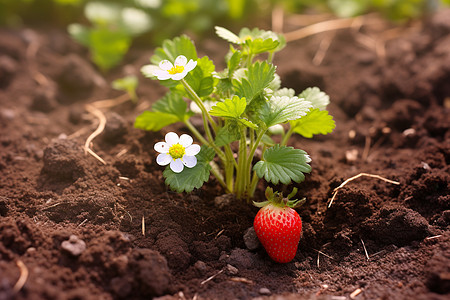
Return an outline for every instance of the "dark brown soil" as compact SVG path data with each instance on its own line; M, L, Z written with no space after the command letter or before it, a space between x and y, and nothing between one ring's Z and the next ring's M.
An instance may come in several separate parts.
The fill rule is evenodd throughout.
M140 100L136 106L128 102L106 110L107 129L93 141L93 148L108 164L103 164L83 151L84 140L97 128L98 120L84 109L86 103L119 96L107 83L129 72L136 73L148 60L150 52L134 49L127 57L127 64L102 77L89 62L86 52L61 32L0 29L0 299L164 299L449 299L450 295L450 117L450 11L443 11L412 30L400 30L398 36L385 43L386 54L381 56L358 43L359 34L349 30L337 33L320 66L311 62L325 34L289 44L275 60L283 83L299 92L309 86L317 86L331 95L330 111L336 121L336 130L330 135L311 140L295 137L291 144L307 151L313 159L313 171L298 187L308 201L299 211L303 221L304 230L297 255L290 264L273 263L262 249L248 250L243 236L252 224L257 208L232 199L231 203L215 203L214 199L224 193L213 180L200 189L188 194L170 192L164 184L161 167L156 164L153 144L163 138L165 132L151 133L133 129L133 119L165 92L157 83L141 77L138 92ZM379 175L401 183L396 185L375 178L361 177L340 189L331 207L327 208L333 190L346 179L362 172ZM218 39L198 44L206 54L218 60L226 44ZM22 287L15 284L26 268L28 275ZM186 132L186 128L177 125L169 129ZM261 183L256 195L261 198L264 187Z

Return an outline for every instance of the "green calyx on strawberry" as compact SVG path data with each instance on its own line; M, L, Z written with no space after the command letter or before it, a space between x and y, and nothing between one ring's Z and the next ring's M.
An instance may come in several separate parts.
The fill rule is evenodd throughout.
M272 188L268 187L265 193L268 200L260 203L253 202L256 207L261 207L254 219L254 228L257 236L270 257L275 261L281 263L288 263L295 257L297 250L299 241L301 236L302 224L301 218L293 208L298 207L306 201L305 198L298 200L290 200L297 192L296 187L285 199L279 191L274 193Z

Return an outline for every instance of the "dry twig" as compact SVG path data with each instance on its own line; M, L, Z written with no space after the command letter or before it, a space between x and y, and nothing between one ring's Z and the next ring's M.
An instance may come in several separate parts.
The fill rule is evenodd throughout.
M97 129L87 138L84 146L85 154L89 153L90 154L105 165L106 165L106 162L91 149L90 146L93 139L103 132L104 129L106 124L106 118L104 114L98 109L92 105L87 104L89 105L86 105L86 110L90 113L97 117L99 119L99 123Z
M211 276L205 280L200 283L202 285L203 285L210 281L220 274L224 272L224 269L221 270L215 274Z
M319 33L341 29L350 28L354 26L355 22L359 22L358 26L362 17L357 17L355 18L351 18L330 20L321 22L307 26L297 30L290 32L284 34L287 42L290 42L296 40L305 38Z
M370 259L366 248L365 245L364 241L361 239L363 238L360 239L363 246L363 247L365 254L365 255L368 261Z
M284 17L284 8L278 5L272 10L272 31L275 32L281 32L283 31Z
M124 94L113 99L100 100L86 105L85 108L91 114L98 118L99 122L97 129L87 138L84 146L85 154L89 153L98 160L105 165L108 164L91 149L91 144L94 138L103 132L106 124L106 118L100 108L109 108L123 103L129 100L130 98L128 94Z
M354 299L363 291L361 290L363 289L359 288L357 289L350 294L350 298L353 299Z
M378 175L371 174L365 173L361 173L359 174L354 176L346 180L339 186L334 189L332 197L328 206L328 208L331 207L332 204L339 190L345 186L348 183L363 176L375 178L385 181L392 184L400 185L400 182L395 181L387 179Z
M331 44L335 36L335 33L328 35L320 42L319 47L319 48L314 56L312 60L312 63L317 66L321 65Z
M27 268L24 263L20 260L19 259L16 263L17 266L20 270L20 274L19 278L13 288L13 291L16 293L20 291L22 289L26 282L28 278L29 272Z
M231 280L230 281L243 283L251 285L255 283L253 281L246 278L240 277L233 277L229 279Z

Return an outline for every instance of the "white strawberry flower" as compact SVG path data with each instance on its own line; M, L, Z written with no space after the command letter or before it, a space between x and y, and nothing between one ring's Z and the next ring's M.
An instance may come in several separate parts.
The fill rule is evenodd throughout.
M164 166L169 164L172 171L176 173L180 173L184 168L184 166L190 168L194 167L197 163L197 158L195 157L200 151L200 146L197 144L193 144L193 138L186 134L182 134L179 138L176 133L170 132L165 135L165 142L159 142L154 145L155 150L160 153L157 157L156 161L159 165Z
M167 60L162 60L159 64L159 69L153 70L153 76L156 76L160 80L165 80L169 79L176 80L181 80L186 76L188 72L192 71L196 66L197 62L190 59L189 62L185 56L181 55L175 59L175 64L173 64Z

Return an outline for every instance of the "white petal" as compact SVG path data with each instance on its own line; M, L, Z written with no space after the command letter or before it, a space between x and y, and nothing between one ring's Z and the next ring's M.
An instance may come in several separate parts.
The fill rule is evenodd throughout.
M197 158L194 156L190 156L184 155L182 159L183 165L189 168L190 168L194 167L197 163Z
M193 144L188 147L186 147L185 151L185 155L189 156L193 156L199 153L201 148L200 145L196 144Z
M305 155L306 159L306 163L308 163L312 161L312 160L309 155Z
M179 142L179 138L177 134L173 132L170 132L165 135L165 140L169 147L171 147L173 145L178 143Z
M171 78L171 75L167 72L169 71L165 71L160 69L158 70L156 70L153 72L153 76L155 76L160 80L166 80Z
M159 64L159 66L162 70L167 71L173 68L173 64L170 61L166 60L162 60Z
M167 165L172 161L172 157L168 154L164 153L157 155L156 161L158 164L159 165L163 166Z
M179 159L173 160L170 163L170 167L172 171L176 173L180 173L183 169L184 167L182 162L181 159L177 158Z
M169 147L167 143L163 142L159 142L154 145L154 150L155 150L160 153L168 153L170 147Z
M184 66L182 67L186 66L187 60L187 58L185 56L181 55L177 57L175 61L175 65L178 66Z
M195 113L201 114L202 112L198 105L194 102L192 101L190 104L190 110Z
M150 65L146 65L141 68L141 72L147 77L157 76L153 73L158 70L158 71L162 69L159 68L159 66L148 64Z
M186 148L192 145L193 141L193 138L190 136L186 134L182 134L180 137L179 143L184 147Z
M180 80L184 78L187 74L188 73L185 69L183 72L179 73L177 73L171 76L171 79L174 80Z
M195 68L197 64L197 61L193 61L192 58L187 64L185 67L185 71L189 72Z

